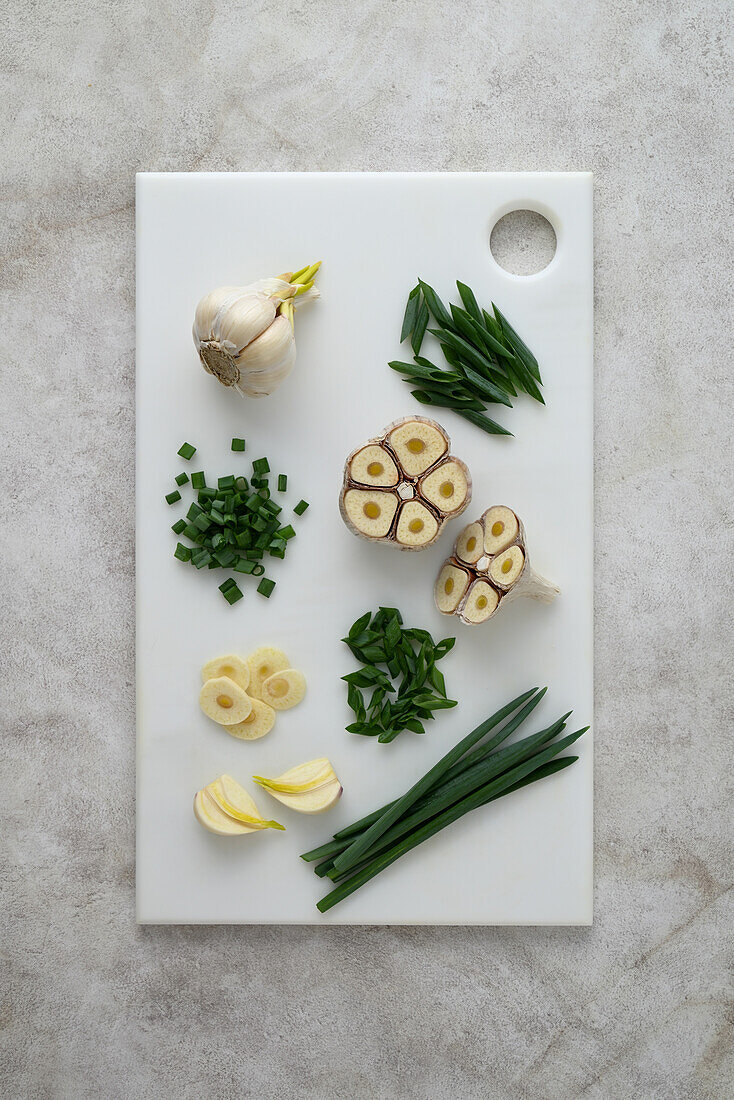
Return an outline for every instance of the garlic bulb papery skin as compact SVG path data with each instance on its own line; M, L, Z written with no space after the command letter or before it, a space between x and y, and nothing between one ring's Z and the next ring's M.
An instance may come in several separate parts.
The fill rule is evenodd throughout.
M256 398L271 395L292 371L296 358L296 348L294 330L294 309L302 303L320 296L313 284L313 278L320 264L315 264L299 272L263 279L243 287L224 286L211 291L202 298L196 308L192 333L195 346L205 370L226 386L235 388L241 395Z

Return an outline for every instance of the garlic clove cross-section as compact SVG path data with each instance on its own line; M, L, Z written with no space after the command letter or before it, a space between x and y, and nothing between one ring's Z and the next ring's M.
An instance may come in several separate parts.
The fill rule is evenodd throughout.
M326 811L337 802L342 792L342 786L328 758L323 757L313 760L297 766L277 777L271 779L261 776L253 776L253 780L279 801L290 808L299 812L312 814Z
M262 683L262 700L274 710L280 711L289 709L301 702L305 694L306 688L306 681L302 672L291 668L287 668L271 675Z
M290 661L283 651L271 646L260 646L247 659L250 675L250 681L248 689L249 696L253 699L262 699L262 685L267 678L277 672L290 667Z
M270 829L284 830L284 826L277 822L263 818L256 804L249 794L230 776L224 774L196 793L194 800L194 813L198 821L209 831L219 835L233 836Z
M247 691L250 679L250 670L246 662L239 656L231 654L207 662L202 669L202 679L204 683L208 680L224 676L234 681L243 691Z
M450 455L450 439L440 425L423 417L406 417L389 425L381 435L353 451L346 461L340 503L342 518L352 532L366 539L391 544L403 550L416 551L431 545L438 537L446 521L464 511L471 498L471 480L465 463Z
M437 609L444 614L456 614L465 624L474 625L487 621L506 603L520 596L527 596L545 602L551 602L559 592L559 588L538 574L530 567L523 525L515 513L505 506L496 506L487 510L479 520L466 526L456 539L453 556L443 563L434 588L434 599Z
M224 730L233 737L243 740L255 740L263 737L271 731L275 722L275 710L261 699L250 698L252 709L249 716L240 723L223 726Z
M251 700L242 688L230 678L225 676L210 678L203 684L199 698L201 708L206 715L221 725L232 725L244 721L250 714L252 707Z

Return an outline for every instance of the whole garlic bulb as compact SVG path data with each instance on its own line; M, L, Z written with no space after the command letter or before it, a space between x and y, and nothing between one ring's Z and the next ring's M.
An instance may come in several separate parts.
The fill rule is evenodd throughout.
M319 292L313 285L313 279L321 264L317 263L294 273L263 279L243 287L226 286L215 289L203 297L197 305L193 328L194 343L204 368L226 386L235 387L243 396L262 397L271 394L287 377L295 363L294 309L297 304L319 296Z

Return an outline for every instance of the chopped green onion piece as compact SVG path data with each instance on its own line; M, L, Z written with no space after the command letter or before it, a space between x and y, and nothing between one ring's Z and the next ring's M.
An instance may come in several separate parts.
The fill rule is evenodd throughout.
M308 502L304 500L300 500L293 510L295 514L301 516L306 511L309 506Z
M206 488L205 474L204 471L200 471L192 473L191 478L191 484L193 489L198 490Z
M219 490L234 489L235 483L235 479L234 475L229 475L222 477L218 477L217 486Z
M201 513L194 518L193 522L193 526L197 528L200 532L206 532L211 525L211 520L205 513Z
M235 553L227 546L214 552L214 558L221 567L226 568L234 562L236 557Z
M166 501L169 506L181 500L181 496L180 491L176 490L164 496Z
M197 517L203 513L203 509L196 503L192 502L187 512L187 518L193 522Z
M264 577L258 585L257 591L268 599L276 586L276 582L268 578Z
M253 462L252 467L254 472L258 477L263 474L266 474L270 472L270 467L267 458L260 458L262 459L257 459Z
M265 571L264 566L258 562L253 569L253 575L259 577L263 575Z
M233 437L231 443L231 450L234 452L244 452L246 447L246 440L243 438Z
M216 490L204 486L198 490L197 498L200 505L205 501L211 501L216 496Z
M184 442L178 451L177 454L186 460L190 460L196 452L196 448L187 442Z
M175 477L175 481L178 486L181 486L185 484L189 481L189 476L184 470Z
M188 537L193 540L197 540L201 533L198 529L191 524L186 524L182 533L183 533Z
M281 539L288 540L296 536L296 532L290 523L289 525L278 529L277 534Z
M200 569L209 564L212 560L211 555L206 548L202 548L192 553L191 561L196 568Z
M223 594L224 597L231 606L243 598L243 593L236 583Z
M192 553L191 549L179 542L174 552L174 557L181 561L186 562L191 561Z
M233 567L234 571L245 574L252 574L256 567L256 563L247 559L246 557L240 557Z
M224 592L235 585L236 581L232 578L227 578L222 584L218 586L220 591Z
M235 484L238 492L242 493L246 493L248 489L248 480L244 476L240 476L236 478Z
M283 493L287 491L287 475L281 473L278 477L278 491Z
M184 532L187 525L184 519L179 519L173 524L171 528L174 533L178 535Z

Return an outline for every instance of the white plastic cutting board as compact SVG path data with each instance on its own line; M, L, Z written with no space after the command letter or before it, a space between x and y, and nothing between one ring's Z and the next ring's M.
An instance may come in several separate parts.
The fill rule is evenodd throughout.
M137 674L138 698L137 919L151 923L588 924L592 918L592 734L576 745L581 760L564 772L476 811L409 854L323 917L314 906L327 889L298 854L329 839L333 831L400 794L487 714L532 685L549 685L548 694L522 732L534 732L571 707L576 728L592 721L592 182L590 174L145 174L137 180ZM538 357L544 381L545 409L524 396L496 414L516 438L491 438L450 412L421 407L386 362L410 355L398 342L406 296L419 275L453 301L456 277L470 284L484 305L494 300ZM438 544L420 554L403 553L356 539L342 524L337 504L345 456L391 421L412 412L437 416L473 474L473 501L463 518L448 524ZM173 559L172 524L182 510L164 503L178 471L205 469L210 477L243 469L261 455L288 478L288 507L304 496L310 504L284 562L273 561L274 595L266 601L244 577L245 598L231 608L216 590L224 571L197 572ZM218 385L199 365L190 335L195 304L207 290L299 267L320 258L320 299L297 315L298 363L276 395L248 403ZM441 666L458 708L439 714L423 738L406 732L388 746L344 732L350 717L340 676L356 667L341 638L358 615L381 604L399 606L407 623L459 641ZM518 600L482 628L469 628L436 612L431 598L435 574L463 524L502 502L523 517L534 566L563 589L553 606ZM202 663L221 653L246 652L265 642L281 647L309 681L305 703L279 717L271 734L256 743L238 742L201 714L197 701ZM285 823L288 831L231 839L205 833L192 816L193 793L224 771L250 787L261 809ZM490 230L499 217L514 208L532 208L549 218L557 235L557 255L542 273L524 279L497 267L489 251ZM252 773L275 775L321 754L331 758L345 788L336 809L315 818L292 813L249 784ZM175 452L185 440L199 447L191 464ZM248 439L245 457L229 452L234 435Z

